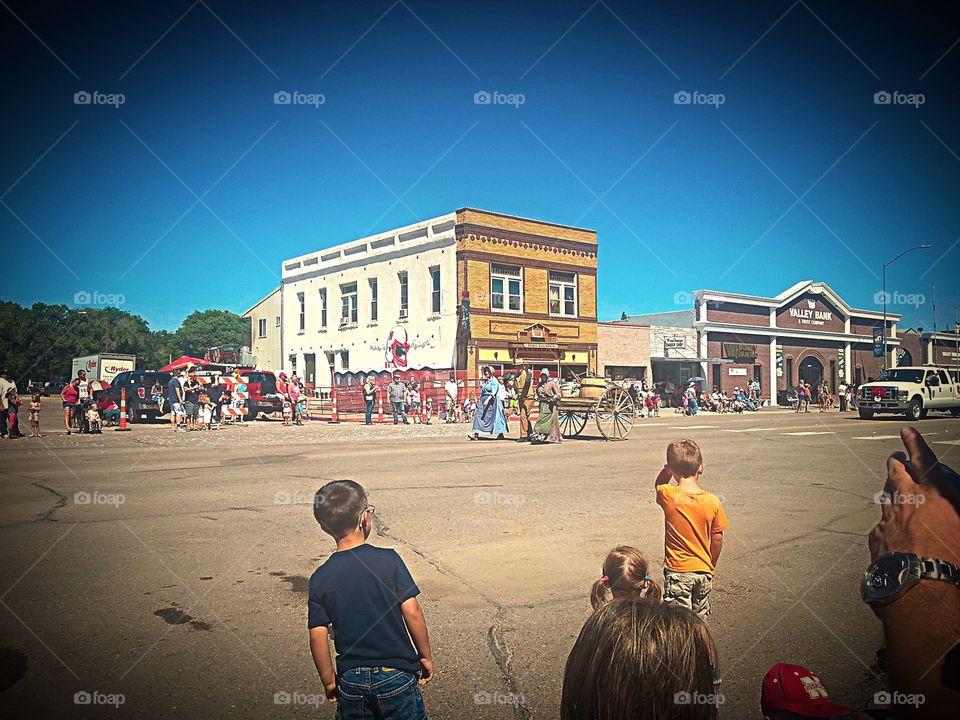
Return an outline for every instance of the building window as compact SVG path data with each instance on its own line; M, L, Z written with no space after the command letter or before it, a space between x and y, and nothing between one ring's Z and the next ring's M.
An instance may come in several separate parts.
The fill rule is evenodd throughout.
M438 315L441 311L441 288L440 267L432 267L430 270L432 284L431 299L431 312Z
M493 263L491 267L491 292L490 305L491 309L509 312L522 312L522 272L519 266L497 264Z
M340 352L341 368L344 372L349 370L349 350L344 350Z
M399 291L399 318L408 318L408 274L405 270L398 273Z
M326 288L322 288L319 290L320 302L321 305L320 310L320 329L326 329L327 325L327 292Z
M789 390L793 386L793 358L786 358L786 385Z
M371 322L376 322L378 318L378 282L376 278L371 278L368 280L370 293L370 318Z
M299 306L299 327L300 331L304 331L306 326L305 309L305 297L304 293L298 293L297 295Z
M576 316L577 312L576 304L577 292L577 275L573 273L550 271L549 276L549 311L551 315Z
M341 311L340 326L355 324L358 322L358 297L357 282L340 285L341 295Z
M278 315L275 318L275 327L281 327L281 317L282 316Z
M261 318L263 319L258 319L258 338L267 338L267 322L266 318Z

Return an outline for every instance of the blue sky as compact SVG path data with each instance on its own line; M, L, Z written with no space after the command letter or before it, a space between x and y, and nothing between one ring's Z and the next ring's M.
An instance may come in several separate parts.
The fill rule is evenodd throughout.
M24 272L7 273L0 296L18 302L72 303L78 291L123 295L123 308L145 317L153 328L173 329L195 308L245 309L278 284L281 259L469 205L598 230L600 317L676 309L675 294L703 288L772 295L803 279L825 280L854 306L875 308L882 263L910 246L929 242L933 249L910 254L888 270L888 288L907 324L931 328L934 285L939 328L952 321L958 290L960 138L954 77L958 76L957 10L944 5L890 7L858 2L678 3L660 8L617 0L543 3L485 2L228 3L223 0L85 5L19 1L0 11L6 105L3 109L0 235L8 262ZM123 105L74 104L75 92L123 93ZM523 94L523 105L474 104L479 91ZM277 91L324 95L317 106L273 103ZM676 104L677 92L723 95L720 104ZM875 92L903 92L891 104L875 104ZM920 92L923 104L897 104Z

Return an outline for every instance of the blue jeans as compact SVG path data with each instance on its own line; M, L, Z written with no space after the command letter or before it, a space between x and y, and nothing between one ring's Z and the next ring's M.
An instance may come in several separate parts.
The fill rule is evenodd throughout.
M418 682L418 675L406 671L373 667L344 671L338 678L338 698L336 720L428 720Z
M369 425L372 424L372 415L374 402L371 398L370 400L365 400L365 424Z
M404 424L409 424L407 416L404 410L404 403L401 401L399 402L391 401L392 408L393 420L393 424L398 424L398 413L402 418Z
M696 399L690 398L688 401L688 407L691 416L696 416L698 413L698 404Z

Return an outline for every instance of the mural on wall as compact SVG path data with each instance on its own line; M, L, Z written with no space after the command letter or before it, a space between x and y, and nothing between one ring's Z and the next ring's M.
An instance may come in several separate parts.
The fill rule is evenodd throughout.
M385 351L385 368L393 368L402 369L407 367L410 347L406 328L398 325L391 330L387 340L387 345Z

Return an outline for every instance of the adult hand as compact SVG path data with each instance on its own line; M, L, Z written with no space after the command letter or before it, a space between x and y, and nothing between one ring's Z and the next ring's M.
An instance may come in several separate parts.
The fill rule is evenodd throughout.
M950 486L936 456L915 428L904 428L901 432L901 439L908 453L896 452L887 461L887 478L883 493L877 495L881 505L882 518L870 533L868 543L872 559L885 552L907 552L960 564L960 515L957 508L957 489Z

